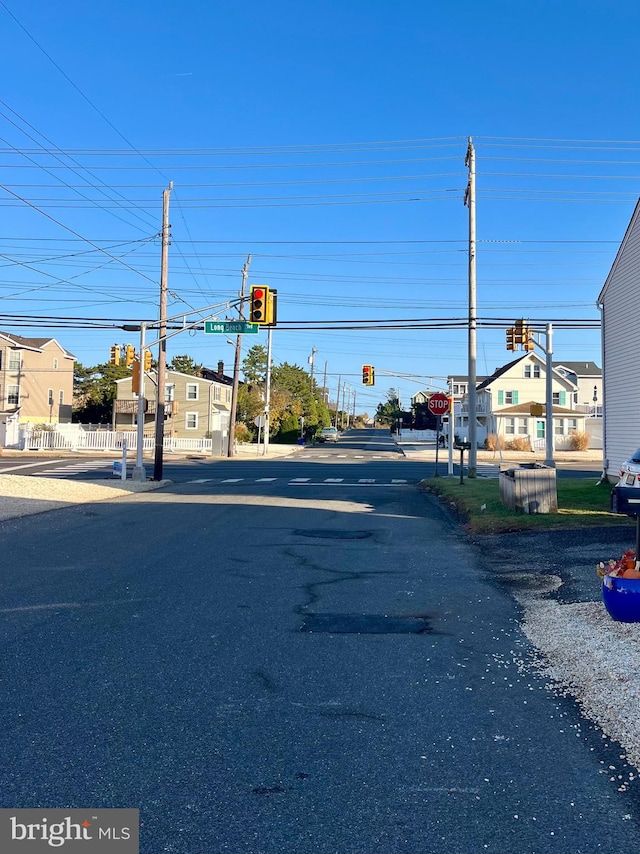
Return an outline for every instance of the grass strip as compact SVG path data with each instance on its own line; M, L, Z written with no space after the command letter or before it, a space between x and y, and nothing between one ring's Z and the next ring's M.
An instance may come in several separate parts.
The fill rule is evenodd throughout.
M422 487L437 495L456 512L469 532L479 534L493 534L531 530L622 525L635 526L635 519L610 512L610 495L612 486L589 478L557 478L558 513L548 514L524 514L508 509L500 500L498 479L481 478L467 479L461 484L459 478L439 477L426 479L421 482Z

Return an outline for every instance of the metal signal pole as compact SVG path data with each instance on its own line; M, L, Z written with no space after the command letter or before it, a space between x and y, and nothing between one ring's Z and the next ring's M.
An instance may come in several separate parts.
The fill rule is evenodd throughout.
M158 481L163 478L163 454L164 438L166 383L166 332L168 277L168 249L170 240L169 207L169 198L174 182L169 182L169 188L163 191L163 209L160 293L159 330L156 400L154 471L153 480ZM141 366L141 379L143 371L143 366Z
M242 344L242 335L238 333L235 349L233 380L231 403L230 420L228 435L228 441L227 456L230 457L234 456L235 423L236 419L240 364ZM251 255L249 254L242 270L242 276L241 301L239 307L239 316L241 320L244 318L244 300L249 267L251 260ZM212 454L213 452L213 441L212 443Z
M475 478L477 471L477 423L476 419L477 403L476 387L477 381L476 332L477 326L476 287L476 184L475 151L470 137L465 162L469 171L468 183L464 200L469 209L468 283L469 290L468 305L468 439L470 443L468 459L468 478Z

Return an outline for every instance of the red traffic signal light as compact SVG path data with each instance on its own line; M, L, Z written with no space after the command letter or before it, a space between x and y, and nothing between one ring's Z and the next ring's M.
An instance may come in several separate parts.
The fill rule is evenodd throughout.
M250 300L249 319L252 324L264 325L271 322L273 300L271 299L269 286L264 285L252 285L250 289Z
M373 386L375 382L375 374L374 367L370 365L362 365L362 382L364 385Z

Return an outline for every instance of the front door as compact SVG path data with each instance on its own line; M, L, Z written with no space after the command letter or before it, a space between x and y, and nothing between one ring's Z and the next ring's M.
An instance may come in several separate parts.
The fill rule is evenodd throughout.
M536 439L545 439L545 432L546 424L545 420L536 420Z

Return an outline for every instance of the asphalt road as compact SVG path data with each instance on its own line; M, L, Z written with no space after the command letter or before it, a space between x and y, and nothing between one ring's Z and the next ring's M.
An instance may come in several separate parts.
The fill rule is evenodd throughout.
M3 699L0 708L0 807L138 807L141 812L141 852L191 854L412 854L636 852L640 843L638 788L622 793L603 771L621 751L581 716L572 700L553 691L531 665L532 650L519 628L519 611L499 573L522 566L522 555L494 539L488 550L467 540L435 502L411 483L378 486L353 480L292 485L283 477L254 483L194 477L157 492L0 523L3 563L0 597ZM405 470L407 465L386 459L351 464L358 475L376 465ZM332 461L292 464L332 470ZM499 554L499 572L492 571L492 553Z

